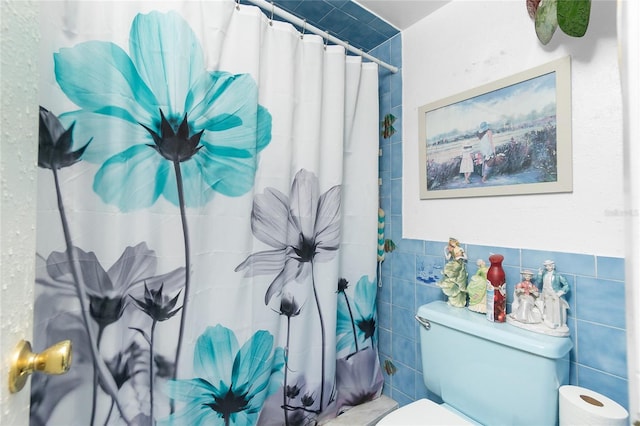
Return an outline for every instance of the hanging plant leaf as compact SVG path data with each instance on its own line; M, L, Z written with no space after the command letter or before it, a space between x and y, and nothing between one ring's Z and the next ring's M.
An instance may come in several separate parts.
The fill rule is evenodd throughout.
M586 32L590 18L591 0L557 0L557 18L558 24L562 31L568 35L574 37L582 37Z
M544 45L548 44L552 37L558 25L557 12L557 0L542 0L540 3L535 16L535 29L539 40Z
M528 13L531 19L535 19L536 13L537 10L540 2L540 0L526 0L526 4Z

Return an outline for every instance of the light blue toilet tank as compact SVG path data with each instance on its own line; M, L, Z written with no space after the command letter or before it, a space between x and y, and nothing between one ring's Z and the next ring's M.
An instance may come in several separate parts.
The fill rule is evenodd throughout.
M569 383L569 353L573 345L569 337L554 337L525 330L506 323L495 323L488 321L485 315L450 306L446 302L438 301L421 306L417 312L418 321L426 320L430 327L420 326L420 338L424 381L427 388L442 398L445 403L482 425L519 425L552 426L558 424L558 388Z

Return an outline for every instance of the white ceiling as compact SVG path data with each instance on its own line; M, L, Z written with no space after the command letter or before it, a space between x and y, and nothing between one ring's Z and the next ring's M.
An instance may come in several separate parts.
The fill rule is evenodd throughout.
M417 22L426 16L449 2L451 0L354 0L354 1L402 31Z

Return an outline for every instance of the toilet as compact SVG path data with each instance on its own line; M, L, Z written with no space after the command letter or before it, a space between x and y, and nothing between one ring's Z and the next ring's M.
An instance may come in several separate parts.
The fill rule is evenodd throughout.
M440 405L428 399L421 399L391 412L378 422L377 426L462 425L557 425L558 419L559 387L569 383L569 353L573 345L569 337L559 337L544 335L519 328L506 323L496 323L488 321L486 316L461 308L452 307L440 300L421 306L415 318L421 323L420 337L423 379L427 389L444 401Z

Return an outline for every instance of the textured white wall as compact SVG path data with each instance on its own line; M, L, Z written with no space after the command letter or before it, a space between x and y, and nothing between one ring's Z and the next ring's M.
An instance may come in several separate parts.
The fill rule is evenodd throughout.
M624 145L626 197L627 205L626 226L626 255L625 272L627 301L626 306L626 317L628 350L627 355L630 387L629 392L629 409L632 421L640 420L640 335L638 323L638 312L640 312L640 263L636 260L640 259L640 146L638 142L640 138L640 81L640 4L635 0L618 0L618 28L620 51L621 80L624 97Z
M0 124L0 250L0 353L2 357L2 366L0 370L0 424L15 426L28 425L29 383L19 394L11 395L8 391L8 369L11 352L20 339L31 340L32 331L35 236L36 163L38 128L37 82L38 10L36 1L16 0L12 1L2 0L0 18L2 32L0 54L1 119Z
M445 240L451 235L466 243L624 257L624 227L622 105L617 53L615 0L594 0L587 34L581 38L567 37L559 29L546 47L539 42L523 1L484 1L455 0L403 32L403 235L406 239ZM419 200L418 145L418 107L529 69L568 55L572 57L573 193L434 200Z

